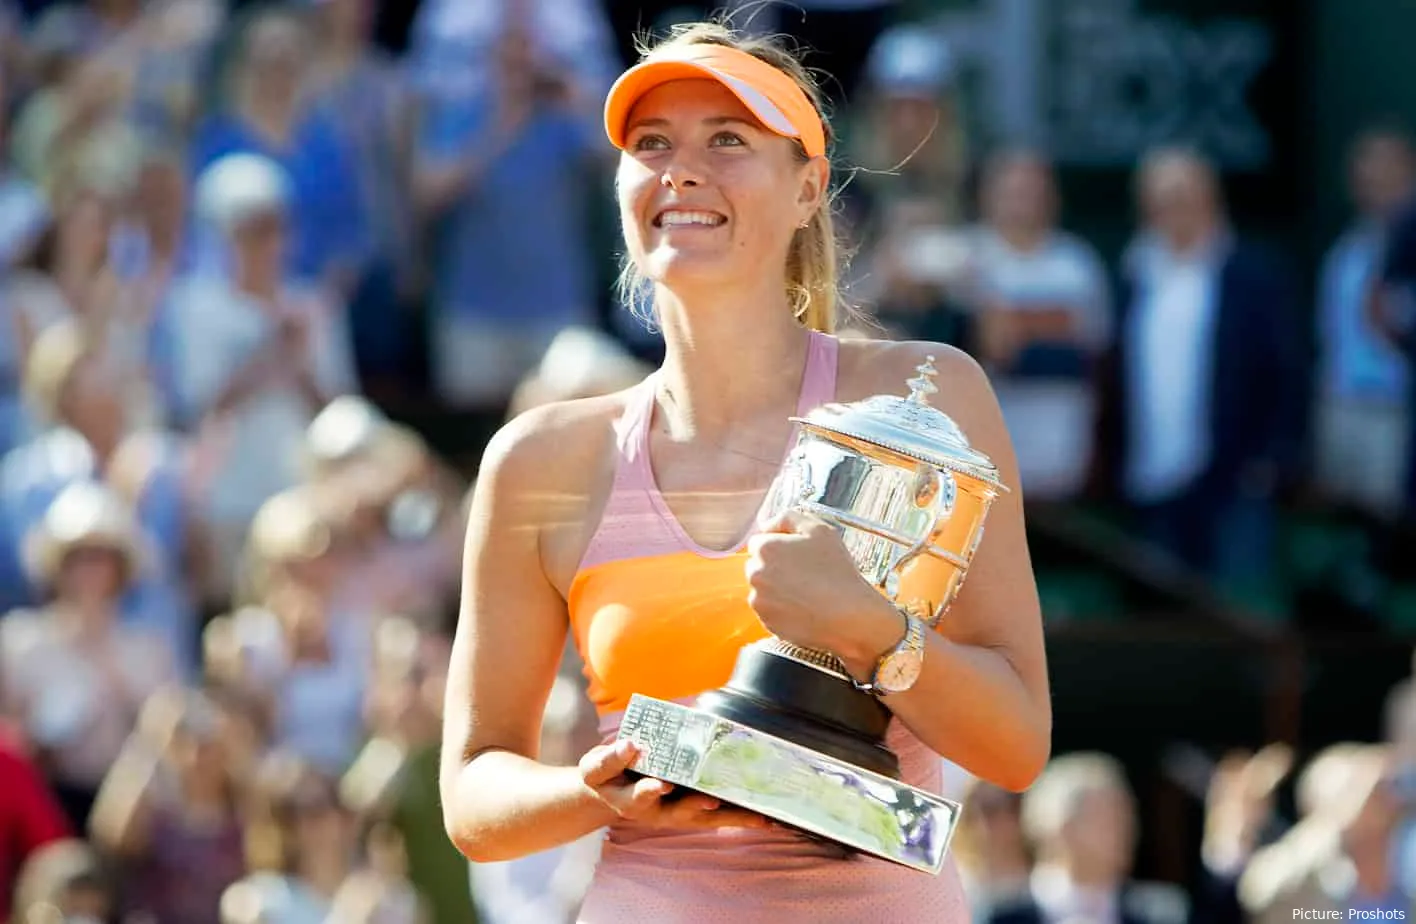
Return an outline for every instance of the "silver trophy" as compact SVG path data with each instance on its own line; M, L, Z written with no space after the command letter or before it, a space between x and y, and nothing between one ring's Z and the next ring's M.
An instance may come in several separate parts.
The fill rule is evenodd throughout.
M935 874L941 871L960 810L958 803L900 782L898 758L883 744L892 713L876 696L860 690L837 657L771 637L743 649L727 686L699 696L693 708L640 695L632 696L618 734L635 742L640 752L631 771L713 796L853 850ZM927 403L936 371L930 359L910 381L908 397L881 395L851 404L828 404L799 419L800 435L768 496L767 514L798 510L835 525L859 572L893 603L933 628L958 594L982 537L989 507L1004 488L990 459L973 449L953 420Z

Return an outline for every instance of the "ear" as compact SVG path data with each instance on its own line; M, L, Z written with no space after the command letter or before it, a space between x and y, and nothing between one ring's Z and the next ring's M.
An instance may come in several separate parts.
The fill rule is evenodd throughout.
M806 222L820 209L824 207L830 180L830 166L827 158L818 156L811 159L800 167L797 201L799 215L798 222Z

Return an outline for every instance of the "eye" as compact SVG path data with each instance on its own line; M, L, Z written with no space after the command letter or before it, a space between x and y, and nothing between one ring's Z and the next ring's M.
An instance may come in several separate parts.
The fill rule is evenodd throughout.
M638 151L666 150L670 145L664 136L656 134L643 134L633 144L633 150Z
M714 147L723 146L742 146L746 143L740 135L730 131L720 131L714 135L710 141L710 146Z

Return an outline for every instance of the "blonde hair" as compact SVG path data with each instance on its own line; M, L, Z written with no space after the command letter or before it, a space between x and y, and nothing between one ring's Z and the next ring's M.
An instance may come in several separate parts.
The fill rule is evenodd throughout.
M787 294L795 317L804 327L824 333L835 333L841 315L849 312L840 294L841 264L844 260L829 201L814 212L805 228L796 231L787 258ZM742 35L717 21L678 25L664 41L650 47L642 39L636 44L642 61L670 49L690 45L719 44L750 54L790 76L805 92L822 118L829 151L833 138L819 85L797 57L774 38ZM617 286L620 297L631 310L646 321L652 321L651 285L626 253ZM803 164L809 159L798 141L793 146Z

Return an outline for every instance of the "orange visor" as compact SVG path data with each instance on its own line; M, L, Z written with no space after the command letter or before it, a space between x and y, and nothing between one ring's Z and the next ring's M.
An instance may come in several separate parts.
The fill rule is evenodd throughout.
M625 148L629 116L635 104L648 92L661 84L680 79L714 79L731 91L765 128L779 135L799 140L808 157L824 156L826 147L824 126L820 115L803 89L787 74L753 55L727 46L712 44L693 44L679 47L634 66L621 75L609 92L605 109L606 132L616 148Z

